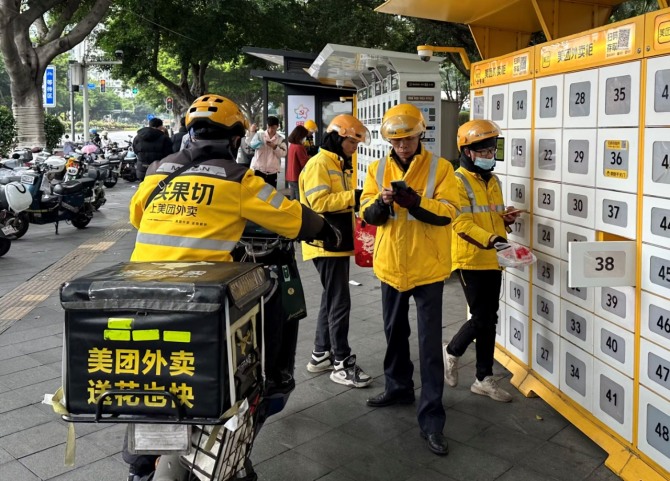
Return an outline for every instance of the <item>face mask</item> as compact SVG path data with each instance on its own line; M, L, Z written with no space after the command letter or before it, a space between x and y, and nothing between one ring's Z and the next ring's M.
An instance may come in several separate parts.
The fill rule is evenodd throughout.
M488 159L479 157L476 157L474 161L474 165L479 168L485 171L489 171L494 169L496 161L495 158Z

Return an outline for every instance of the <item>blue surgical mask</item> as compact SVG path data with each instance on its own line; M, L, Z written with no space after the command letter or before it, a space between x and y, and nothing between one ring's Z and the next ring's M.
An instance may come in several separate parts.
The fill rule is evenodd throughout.
M474 165L485 171L490 171L491 169L492 171L495 166L496 161L494 157L490 159L480 157L476 157L474 161Z

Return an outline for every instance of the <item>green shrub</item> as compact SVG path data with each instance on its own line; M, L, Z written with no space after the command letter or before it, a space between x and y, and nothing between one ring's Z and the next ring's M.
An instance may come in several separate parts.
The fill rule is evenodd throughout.
M6 156L14 145L17 132L14 118L10 109L4 106L0 106L0 156Z
M459 126L463 125L463 124L469 120L470 120L470 112L468 111L460 111L459 114L458 123L459 121Z
M57 147L60 142L60 140L65 133L65 127L61 121L55 116L50 114L46 114L44 124L46 140L46 148L51 151Z

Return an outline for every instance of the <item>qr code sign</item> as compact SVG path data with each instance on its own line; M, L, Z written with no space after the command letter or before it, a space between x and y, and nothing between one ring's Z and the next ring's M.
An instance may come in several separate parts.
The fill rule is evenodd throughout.
M626 50L631 48L631 28L623 28L618 31L617 49Z

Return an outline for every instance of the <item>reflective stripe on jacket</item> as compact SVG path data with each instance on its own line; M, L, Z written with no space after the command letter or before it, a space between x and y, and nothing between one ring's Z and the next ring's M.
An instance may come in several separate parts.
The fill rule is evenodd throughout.
M319 214L331 213L350 212L353 232L355 196L351 183L351 171L343 171L343 164L338 155L321 148L318 153L307 162L299 177L300 201ZM332 252L324 250L320 241L315 241L310 244L302 243L303 260L307 261L316 257L330 257L349 256L353 255L353 251L337 252Z
M322 226L321 220L298 203L287 199L250 170L232 160L222 159L229 154L228 148L220 149L221 144L214 141L196 141L189 148L168 156L162 162L151 164L144 181L140 184L130 203L130 221L138 230L137 238L131 261L166 261L173 260L202 261L233 261L230 253L242 235L247 219L269 230L290 238L296 238L306 227L309 222L303 220L309 215L318 220L310 234L314 235ZM146 202L156 185L171 172L201 156L211 158L172 179L164 190L155 196L149 206L145 209Z
M488 248L489 240L493 234L507 238L504 221L501 214L505 211L501 185L499 179L493 174L487 183L480 175L460 167L456 172L457 182L461 205L461 213L453 225L455 234L452 241L452 263L454 269L483 270L500 269L495 248Z
M451 241L452 229L451 225L434 225L418 220L405 209L393 203L393 213L382 225L377 226L374 251L374 272L379 279L400 291L407 291L417 286L442 281L451 274ZM431 214L444 218L456 219L459 209L459 201L456 181L451 163L444 159L433 155L422 145L420 154L415 156L405 173L390 153L384 158L369 165L361 199L361 216L381 197L382 187L391 188L391 181L402 180L421 196L420 207Z

